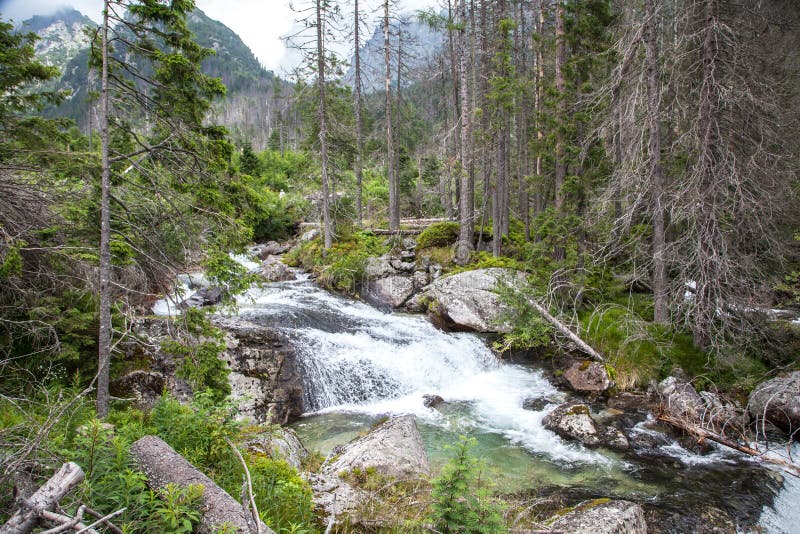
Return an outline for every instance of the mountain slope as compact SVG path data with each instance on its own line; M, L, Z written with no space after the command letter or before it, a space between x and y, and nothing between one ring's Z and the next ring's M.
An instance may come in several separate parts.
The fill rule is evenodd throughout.
M235 32L223 24L206 16L201 10L197 9L188 18L187 23L200 45L214 50L216 54L204 60L202 68L206 74L221 78L229 90L226 98L215 104L211 120L228 127L235 141L250 142L258 149L266 147L273 126L277 121L277 113L287 106L285 101L276 97L276 89L285 89L290 86L262 67L252 52ZM96 74L88 69L89 39L84 29L98 27L90 19L74 9L65 9L51 15L34 17L21 24L21 31L35 31L41 38L36 44L36 53L44 62L60 67L62 75L56 86L70 91L70 95L59 107L47 110L47 115L73 118L84 132L92 131L96 116L89 98L90 90L96 90Z

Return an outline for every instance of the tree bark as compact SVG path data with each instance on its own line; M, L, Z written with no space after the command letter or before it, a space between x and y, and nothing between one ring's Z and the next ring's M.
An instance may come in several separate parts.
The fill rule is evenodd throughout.
M665 259L666 244L665 223L663 200L666 194L661 159L661 128L660 115L661 83L658 62L657 22L656 17L658 16L654 0L645 0L645 28L644 37L646 50L649 139L651 193L653 197L653 270L652 281L654 296L654 322L661 324L668 324L669 314L667 296L667 271Z
M25 500L24 504L0 529L0 534L26 534L32 531L40 518L43 511L52 511L61 499L65 497L70 491L84 479L84 472L77 464L70 462L64 464L52 477L29 498Z
M332 246L333 234L332 223L330 213L330 188L328 170L328 155L327 120L325 90L325 61L323 39L324 32L322 10L323 0L315 0L316 16L317 48L317 70L319 137L320 144L321 164L322 196L322 206L324 245L325 251Z
M362 112L362 88L361 71L360 48L360 21L359 0L354 0L354 42L355 58L354 105L356 128L356 148L355 165L356 187L356 211L357 223L359 227L362 225L363 215L363 193L362 189L363 175L363 135Z
M111 354L111 338L112 328L110 284L111 270L110 239L110 170L109 147L109 50L108 41L109 19L109 1L105 0L104 4L101 49L102 60L101 75L101 111L100 115L101 155L100 239L99 248L99 298L98 362L96 410L98 418L104 419L108 414L109 406L109 373Z
M134 443L130 448L131 455L139 470L146 474L148 486L156 491L171 483L183 487L193 484L201 484L204 489L200 500L202 515L196 531L207 533L215 532L224 525L229 525L235 533L248 534L249 529L244 508L237 501L203 473L196 468L161 439L154 436L145 436ZM275 533L262 523L261 531L268 534Z
M461 116L460 141L460 163L459 176L461 181L459 207L460 221L459 241L456 253L456 261L463 265L469 262L470 256L474 248L473 243L474 231L473 227L472 198L474 194L469 172L472 129L472 121L469 102L468 79L468 60L467 13L466 0L461 0L459 11L459 92Z
M384 0L384 49L385 71L385 103L386 125L387 159L387 166L389 202L389 230L395 232L399 230L399 223L400 215L397 183L395 165L395 158L393 136L392 116L393 112L392 107L391 73L390 52L390 0Z

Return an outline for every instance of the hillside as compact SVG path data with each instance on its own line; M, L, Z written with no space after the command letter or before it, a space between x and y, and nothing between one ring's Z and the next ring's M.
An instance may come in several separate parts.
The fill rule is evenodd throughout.
M235 32L223 24L206 16L201 10L196 9L187 21L199 44L214 50L215 54L204 61L203 68L205 73L222 79L228 89L228 97L215 105L212 120L228 127L236 141L250 142L258 149L265 148L278 114L286 104L277 101L275 95L276 89L287 84L262 67L252 52ZM95 23L75 9L63 9L51 15L31 17L20 26L23 30L36 32L40 37L35 46L37 55L44 63L59 67L62 72L61 78L50 85L70 91L69 97L57 108L48 110L47 115L73 118L84 133L92 129L92 116L88 94L93 82L93 74L88 70L89 38L85 30L96 27Z

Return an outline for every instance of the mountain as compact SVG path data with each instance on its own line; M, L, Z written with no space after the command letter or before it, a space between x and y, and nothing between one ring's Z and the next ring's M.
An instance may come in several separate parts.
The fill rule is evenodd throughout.
M197 8L187 19L187 23L200 45L214 50L216 54L203 61L202 69L206 74L221 78L228 89L227 97L214 105L211 120L228 127L235 141L251 142L256 149L265 149L274 126L279 122L278 113L284 111L289 102L279 96L282 91L288 93L289 84L263 68L252 52L235 32L223 24L208 17ZM43 62L61 68L62 76L54 86L70 91L70 95L59 107L47 110L47 115L71 117L84 132L91 131L97 117L89 100L90 87L95 90L96 75L88 69L89 49L89 38L84 30L98 27L93 21L75 9L63 9L51 15L31 17L20 26L21 31L33 31L41 37L35 46L36 52Z
M428 25L419 21L415 13L406 13L398 16L398 21L390 29L390 43L391 49L390 60L393 84L397 81L397 51L399 42L402 59L401 84L406 86L416 81L418 73L432 63L442 49L445 33L441 30L432 28ZM364 74L362 83L365 91L370 92L384 89L385 79L384 30L380 20L374 30L372 36L360 47L360 57ZM351 85L354 81L354 58L350 60L350 68L345 75L345 82Z
M85 30L96 28L97 24L77 10L69 8L64 8L51 15L43 16L37 15L23 22L18 29L25 32L34 32L40 36L40 40L36 42L34 46L36 54L45 64L57 67L63 71L69 62L83 49L89 45L89 37Z

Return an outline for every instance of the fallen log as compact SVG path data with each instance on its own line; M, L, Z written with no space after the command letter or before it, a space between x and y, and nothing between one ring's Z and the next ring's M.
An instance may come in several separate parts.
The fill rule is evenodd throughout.
M740 443L728 437L687 421L672 416L668 414L663 413L657 416L657 420L671 425L692 435L696 436L702 440L706 439L751 456L756 457L761 461L782 467L794 476L800 477L800 466L793 463L781 459L766 455L765 452Z
M51 512L62 498L68 494L72 489L84 479L84 473L78 465L72 462L68 462L63 465L46 483L33 493L30 498L20 500L21 504L20 508L0 529L0 534L26 534L32 531L44 512Z
M555 327L557 331L568 338L577 345L579 349L591 357L598 362L605 363L605 358L575 333L565 324L549 313L547 309L536 301L532 299L527 300L541 316L548 322Z
M202 485L204 489L201 498L201 517L197 532L210 534L226 527L226 532L234 532L242 534L250 533L244 509L236 500L158 437L146 435L131 446L131 454L139 469L146 475L148 485L155 490L159 490L171 483L184 487L194 484ZM265 534L274 534L274 532L261 522L260 531Z

